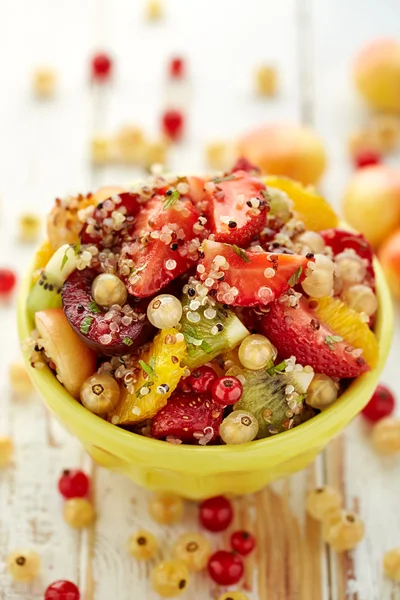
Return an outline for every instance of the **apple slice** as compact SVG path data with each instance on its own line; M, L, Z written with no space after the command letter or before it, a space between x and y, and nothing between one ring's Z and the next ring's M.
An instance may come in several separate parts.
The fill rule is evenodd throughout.
M96 354L89 348L85 345L71 327L61 307L37 312L35 316L35 322L41 338L44 350L46 354L55 365L58 378L67 390L74 398L79 399L81 386L85 380L95 372L96 368Z

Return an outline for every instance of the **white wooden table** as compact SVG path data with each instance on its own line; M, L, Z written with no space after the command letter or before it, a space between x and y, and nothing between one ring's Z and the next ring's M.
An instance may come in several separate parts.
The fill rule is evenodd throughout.
M0 82L0 193L3 208L0 221L1 266L10 266L23 273L33 249L16 242L16 217L27 208L46 214L56 196L92 189L104 184L128 183L138 175L133 169L110 168L92 169L88 157L88 142L94 131L109 133L124 123L139 123L155 135L162 103L163 79L167 58L176 52L188 58L194 91L187 141L174 151L171 167L181 170L203 168L203 143L216 138L228 138L266 119L302 120L313 124L324 138L331 164L322 186L336 207L350 169L345 152L345 133L365 115L349 84L351 59L360 44L374 37L399 34L400 10L399 0L297 0L246 0L165 0L166 19L150 25L143 20L144 2L124 0L35 0L3 0L0 4ZM126 537L139 526L146 526L161 538L164 557L176 533L196 527L196 505L187 505L185 522L175 527L157 528L147 515L147 493L123 478L92 465L76 441L49 416L38 398L13 399L6 376L8 363L18 355L14 305L0 308L0 432L11 434L17 444L14 465L0 473L0 600L40 600L47 583L62 577L78 583L84 600L157 600L148 583L148 567L135 563L125 550ZM251 600L400 600L400 587L385 579L380 569L384 551L400 544L400 460L382 460L371 450L365 425L358 418L311 468L255 496L236 500L236 525L253 526L263 532L257 554L247 565L246 585ZM343 490L348 507L359 510L366 524L366 537L355 552L336 558L320 541L318 526L303 513L306 488L327 481ZM98 519L94 528L82 534L70 530L63 520L56 484L61 469L81 465L91 472ZM31 586L13 585L5 572L4 559L9 551L22 546L35 547L43 558L43 576ZM116 62L115 82L99 96L88 86L87 61L97 47L111 50ZM264 59L276 64L282 82L279 98L265 102L253 98L251 70ZM30 91L30 74L35 65L52 64L60 74L58 98L45 104L33 101ZM400 334L398 330L383 379L397 391ZM205 600L218 595L203 576L198 576L182 599Z

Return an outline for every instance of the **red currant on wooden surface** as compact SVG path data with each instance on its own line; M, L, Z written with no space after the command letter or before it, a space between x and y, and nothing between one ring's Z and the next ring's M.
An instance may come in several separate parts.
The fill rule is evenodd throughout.
M16 277L13 271L3 268L5 269L0 269L0 295L8 295L12 291L15 286L16 282Z
M369 166L380 164L381 160L381 157L379 153L373 150L362 150L354 156L354 161L356 168L363 168Z
M362 412L365 418L372 422L376 422L385 417L389 416L393 411L395 407L395 399L393 394L384 384L379 384L367 405L364 408Z
M214 553L210 558L208 564L208 572L213 581L220 585L230 586L238 583L243 575L244 567L242 558L234 552L230 552L223 550L221 550Z
M184 60L180 57L174 57L170 60L169 67L169 74L171 78L176 79L180 79L184 77L185 73L185 64Z
M184 118L182 113L177 110L172 109L165 112L162 117L162 130L165 135L172 140L177 141L182 137L183 130L184 124Z
M79 590L75 584L69 581L64 580L56 581L49 585L45 592L44 600L80 600L80 594Z
M202 366L192 371L190 376L185 379L185 383L189 385L192 391L198 393L206 393L210 392L213 384L217 378L217 373L210 367L206 366Z
M201 503L199 514L200 521L204 528L213 532L217 532L225 530L231 523L233 516L233 510L231 502L222 496L218 496L206 500Z
M239 379L233 376L224 376L215 380L212 386L212 397L215 402L223 406L235 404L240 400L243 392L243 387Z
M240 530L235 532L231 535L230 542L232 550L236 551L239 555L245 556L251 553L255 547L256 543L255 537L249 532L244 530Z
M58 482L58 488L61 494L65 499L80 498L87 496L89 489L89 479L83 471L79 470L64 470Z
M111 75L113 63L110 57L104 53L98 53L93 57L91 66L92 70L92 79L99 82L103 82L109 79Z

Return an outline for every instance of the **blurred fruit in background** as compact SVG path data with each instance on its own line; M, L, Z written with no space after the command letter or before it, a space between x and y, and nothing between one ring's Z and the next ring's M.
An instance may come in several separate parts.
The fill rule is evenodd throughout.
M354 71L354 78L355 84L359 92L370 106L376 109L391 111L400 112L400 45L399 41L387 39L374 41L363 48L358 55L355 62Z
M57 77L55 72L52 68L48 67L38 67L33 74L33 90L34 94L38 99L42 99L46 100L52 98L55 94Z
M384 165L376 165L363 168L355 172L346 189L342 202L343 213L347 222L364 235L375 249L400 225L400 171Z
M266 64L259 67L256 72L256 91L258 95L265 97L271 97L276 95L278 90L278 75L276 69L272 66Z
M378 257L385 272L389 284L393 294L398 298L400 298L400 228L394 231L383 244L378 251Z
M261 126L242 136L239 140L237 146L237 156L244 156L264 173L287 176L299 181L305 185L317 183L324 171L326 164L326 157L324 148L321 140L313 130L303 125L297 124L284 124L274 123Z
M373 116L367 125L363 128L353 131L350 135L348 141L348 149L357 165L357 156L362 153L373 152L381 155L385 155L395 150L397 150L400 144L400 117L390 114L378 114Z
M110 56L105 53L99 53L93 56L91 64L91 74L92 80L98 83L103 83L107 81L111 78L113 69L113 62Z
M233 151L232 144L228 142L220 140L211 142L206 145L205 152L206 161L209 167L214 170L223 170L227 169L234 163L233 156Z

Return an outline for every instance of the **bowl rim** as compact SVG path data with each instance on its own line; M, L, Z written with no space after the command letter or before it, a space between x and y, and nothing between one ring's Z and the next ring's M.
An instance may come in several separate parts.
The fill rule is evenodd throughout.
M70 429L88 432L83 437L93 445L112 454L117 454L121 460L152 464L155 468L186 472L189 464L193 472L204 472L204 466L207 462L207 474L244 471L256 468L262 469L267 458L277 457L286 459L316 447L316 439L328 439L339 429L338 423L347 423L363 408L377 383L389 353L393 330L393 310L389 288L378 260L374 257L378 310L375 329L380 351L378 363L375 368L355 379L334 404L308 421L290 430L271 437L239 445L204 446L176 445L137 434L124 430L98 417L85 408L67 392L48 367L39 370L31 367L27 353L23 352L33 383L45 400L47 404ZM17 313L19 338L21 343L29 337L33 324L26 308L26 301L30 289L34 264L34 260L20 283ZM324 442L318 441L318 446L324 447Z

